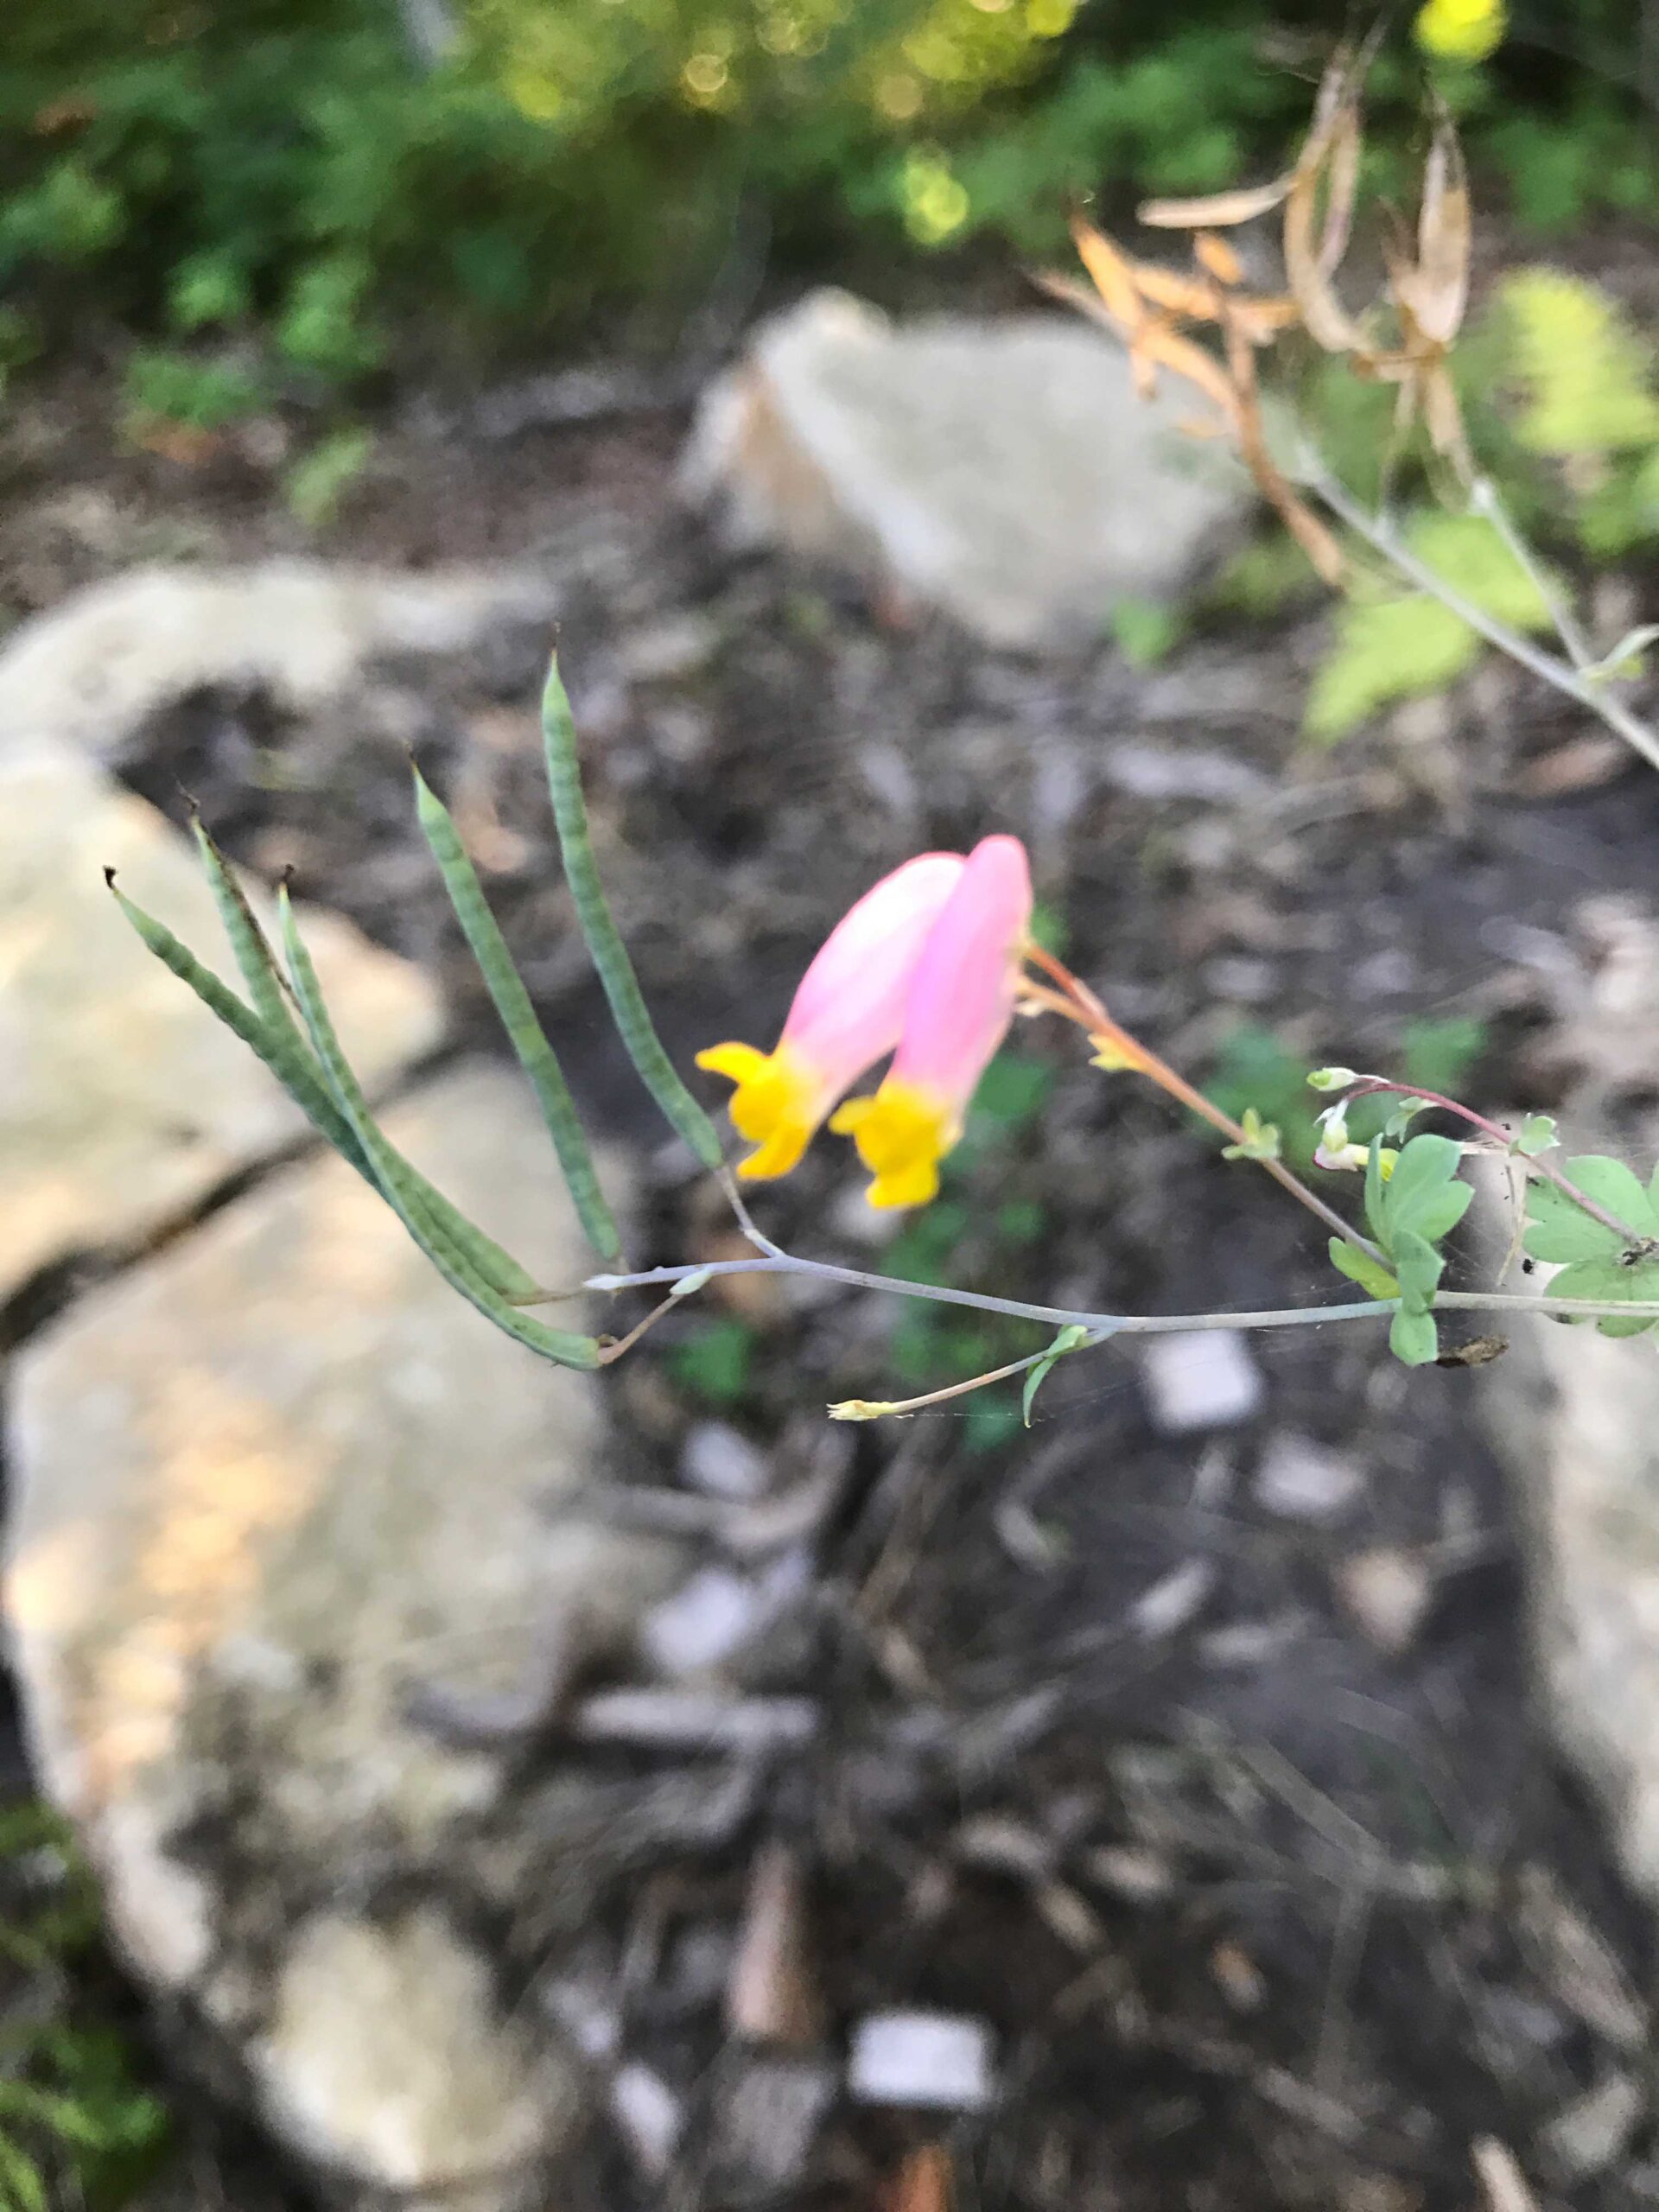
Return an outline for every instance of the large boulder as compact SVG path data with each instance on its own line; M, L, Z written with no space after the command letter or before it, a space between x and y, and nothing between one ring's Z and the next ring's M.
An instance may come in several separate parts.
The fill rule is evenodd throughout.
M844 293L825 289L759 327L738 363L704 393L682 474L692 497L721 501L740 541L778 544L853 571L874 589L938 606L992 645L1033 649L1096 639L1119 601L1171 598L1191 583L1249 506L1243 474L1179 429L1196 410L1176 392L1141 400L1123 352L1080 321L1037 315L988 320L943 316L900 326Z
M552 2201L585 2103L580 2066L544 2014L516 2000L486 1935L524 1910L527 1859L547 1843L522 1825L508 1752L422 1719L434 1682L461 1706L518 1698L526 1681L626 1648L641 1609L658 1601L681 1570L674 1551L602 1517L594 1381L536 1361L454 1297L409 1241L397 1220L340 1160L327 1154L280 1169L167 1249L90 1294L17 1357L12 1393L7 1615L28 1729L42 1784L77 1824L105 1885L111 1928L185 2047L244 2092L295 2152L339 2186L418 2193L477 2183L460 2201L482 2207ZM542 1126L514 1074L471 1063L424 1088L387 1118L394 1141L549 1282L577 1282L588 1266Z
M1636 1887L1659 1899L1659 1334L1609 1339L1589 1326L1540 1320L1512 1330L1510 1355L1481 1373L1482 1402L1490 1433L1516 1483L1525 1539L1529 1615L1538 1674L1561 1748L1603 1802L1624 1870ZM1568 1154L1613 1154L1648 1176L1659 1155L1659 1119L1648 1104L1656 1069L1655 1014L1659 1013L1659 918L1631 901L1588 900L1573 915L1573 957L1560 962L1558 1016L1538 1054L1568 1077L1559 1119ZM1501 1174L1490 1174L1491 1257L1497 1261L1509 1219ZM1554 1271L1539 1266L1524 1280L1541 1289Z
M0 653L0 759L16 742L46 735L107 759L146 717L194 691L218 685L257 686L294 711L315 709L346 689L364 664L380 654L454 654L506 620L543 619L553 612L556 594L548 579L525 569L461 569L404 575L308 561L271 561L237 569L159 564L134 569L82 589L19 627Z

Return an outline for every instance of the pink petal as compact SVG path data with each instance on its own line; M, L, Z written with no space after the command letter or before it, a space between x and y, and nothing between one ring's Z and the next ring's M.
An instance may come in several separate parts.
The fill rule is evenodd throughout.
M1002 834L985 838L974 849L926 941L912 983L901 1039L889 1079L918 1086L963 1111L986 1066L1005 1034L1012 1019L1021 951L1030 923L1033 899L1027 858L1020 840Z
M967 864L959 854L931 853L915 857L881 880L848 912L816 956L798 988L779 1041L794 1048L823 1079L829 1103L899 1043L914 972L937 922L963 878Z

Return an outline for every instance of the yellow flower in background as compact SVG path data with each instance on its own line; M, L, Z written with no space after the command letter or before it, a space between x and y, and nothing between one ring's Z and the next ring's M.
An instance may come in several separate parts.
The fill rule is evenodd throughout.
M1415 18L1414 29L1419 44L1440 59L1469 63L1483 61L1497 48L1503 36L1507 23L1503 0L1427 0Z

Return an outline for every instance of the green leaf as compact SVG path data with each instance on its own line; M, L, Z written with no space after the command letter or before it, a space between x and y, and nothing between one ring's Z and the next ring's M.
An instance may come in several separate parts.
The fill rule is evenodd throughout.
M1659 1209L1651 1192L1624 1161L1605 1156L1591 1155L1566 1161L1565 1174L1585 1195L1629 1226L1639 1237L1659 1236Z
M1527 1227L1522 1243L1528 1255L1548 1264L1579 1262L1600 1258L1615 1258L1624 1245L1618 1232L1587 1214L1564 1192L1553 1183L1535 1179L1529 1183L1527 1196Z
M1548 1284L1548 1295L1611 1304L1659 1302L1659 1256L1627 1266L1617 1258L1600 1257L1585 1260L1564 1268ZM1656 1326L1652 1318L1602 1317L1595 1324L1604 1334L1612 1337L1635 1336Z
M285 890L279 896L279 920L290 978L315 1049L338 1105L370 1165L381 1192L415 1241L448 1282L505 1333L541 1357L566 1366L592 1370L600 1363L600 1347L591 1338L552 1330L512 1306L485 1277L470 1251L450 1241L423 1202L423 1182L379 1130L334 1030L313 964L295 924L291 903Z
M1412 1230L1401 1230L1396 1236L1394 1256L1402 1305L1407 1311L1427 1312L1431 1306L1444 1268L1444 1258L1426 1239Z
M566 878L582 933L624 1045L639 1075L663 1113L705 1167L716 1172L723 1166L723 1151L714 1125L682 1083L656 1033L631 961L604 896L592 847L572 715L555 655L550 665L542 715L545 763Z
M441 871L454 911L505 1031L537 1098L585 1235L600 1257L613 1262L620 1257L621 1243L615 1220L601 1189L587 1136L555 1052L537 1015L453 819L416 766L413 771L419 821Z
M1421 1135L1409 1141L1401 1150L1391 1175L1383 1188L1382 1202L1385 1218L1391 1229L1406 1226L1417 1227L1420 1210L1441 1200L1461 1162L1461 1148L1455 1140L1437 1135ZM1432 1237L1445 1231L1419 1231Z
M1037 1392L1058 1359L1089 1341L1089 1330L1082 1325L1071 1324L1061 1328L1044 1353L1027 1372L1023 1389L1021 1408L1023 1425L1029 1429L1033 1404Z
M1330 1258L1338 1271L1365 1290L1370 1297L1390 1300L1400 1295L1400 1284L1395 1276L1376 1260L1344 1238L1332 1236L1328 1247Z
M1390 1351L1405 1365L1414 1367L1431 1363L1439 1357L1437 1325L1431 1312L1408 1312L1403 1307L1394 1315L1389 1334Z
M1524 1158L1535 1158L1557 1145L1556 1123L1554 1117L1541 1113L1528 1116L1514 1142L1513 1149Z
M1303 723L1311 737L1332 741L1357 727L1378 709L1396 699L1441 690L1475 664L1483 648L1481 639L1460 617L1427 593L1377 587L1345 602L1338 614L1336 645L1313 679ZM1408 549L1474 607L1516 629L1539 632L1551 627L1552 616L1535 582L1510 551L1493 524L1479 515L1435 512L1422 513L1404 532Z
M1384 1140L1390 1142L1406 1136L1412 1120L1427 1109L1428 1102L1417 1098L1408 1098L1394 1109L1384 1121L1381 1133Z
M697 1396L714 1405L729 1406L743 1399L748 1389L754 1343L753 1332L739 1319L730 1318L708 1322L674 1348L668 1363L677 1380Z
M1409 1217L1409 1227L1432 1244L1441 1241L1460 1222L1475 1196L1472 1185L1460 1181L1450 1182L1438 1192L1424 1192L1414 1205Z
M1539 267L1513 271L1499 289L1499 304L1509 329L1514 374L1527 399L1516 427L1522 442L1537 453L1564 458L1638 448L1659 442L1659 398L1656 394L1651 353L1618 304L1599 287L1556 269Z
M1247 1106L1240 1117L1241 1140L1223 1148L1222 1157L1226 1160L1277 1160L1281 1155L1281 1131L1274 1123L1264 1121L1255 1108Z
M1382 1145L1380 1135L1372 1140L1368 1155L1364 1185L1364 1203L1367 1222L1376 1240L1388 1255L1391 1248L1385 1195L1388 1187L1382 1177Z

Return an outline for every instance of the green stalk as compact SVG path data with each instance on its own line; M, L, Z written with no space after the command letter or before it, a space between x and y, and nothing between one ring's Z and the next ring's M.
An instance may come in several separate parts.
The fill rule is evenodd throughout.
M578 921L626 1049L638 1073L664 1116L705 1167L716 1173L724 1163L721 1142L713 1124L679 1078L654 1028L632 963L605 899L593 852L573 718L555 655L543 695L542 720L547 772L565 871Z
M601 1190L583 1126L556 1054L542 1027L453 819L416 768L413 770L420 823L442 873L454 912L486 982L499 1016L535 1094L585 1235L593 1249L604 1259L616 1260L621 1249L617 1224Z

